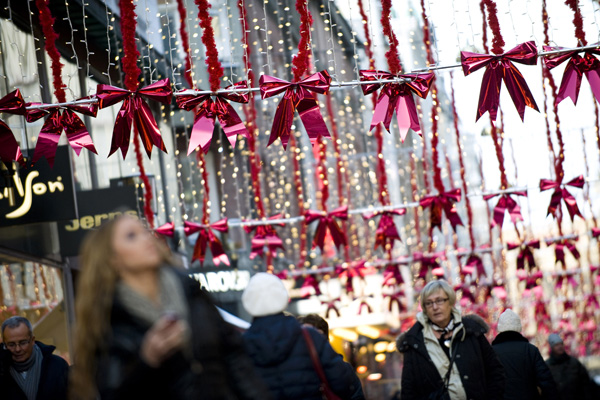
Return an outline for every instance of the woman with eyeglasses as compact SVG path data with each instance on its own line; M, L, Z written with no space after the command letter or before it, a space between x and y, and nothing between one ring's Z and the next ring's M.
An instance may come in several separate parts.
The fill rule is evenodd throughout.
M197 282L175 268L167 250L140 221L130 216L124 215L106 223L88 235L83 244L80 259L82 269L79 276L76 304L77 322L75 334L75 361L71 378L72 399L209 399L213 400L266 399L270 398L266 388L254 372L252 362L244 351L241 335L222 319L217 309Z
M504 382L504 370L491 346L485 337L486 327L472 318L462 318L459 310L455 307L456 293L445 280L434 280L425 285L421 292L420 301L422 311L417 314L417 322L404 334L397 339L397 348L404 356L401 386L401 396L402 400L420 399L491 400L503 398Z

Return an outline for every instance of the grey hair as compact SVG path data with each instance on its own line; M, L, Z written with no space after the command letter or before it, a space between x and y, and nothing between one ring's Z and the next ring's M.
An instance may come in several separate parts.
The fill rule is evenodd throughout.
M443 280L433 280L428 282L422 290L420 300L421 308L425 311L425 300L431 295L439 290L441 290L448 296L450 305L454 307L456 300L456 294L454 290L447 281Z
M16 328L22 324L24 324L27 326L29 333L30 336L33 336L33 328L31 323L27 318L19 316L14 316L7 319L3 322L1 326L1 330L2 336L4 336L4 332L6 328L10 328L12 329Z

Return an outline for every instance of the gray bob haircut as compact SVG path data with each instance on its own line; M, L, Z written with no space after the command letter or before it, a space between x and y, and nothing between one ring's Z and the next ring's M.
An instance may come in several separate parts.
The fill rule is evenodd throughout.
M425 311L425 300L431 295L439 290L441 290L448 296L450 305L454 307L456 300L456 294L454 290L447 281L443 280L433 280L428 282L422 290L420 300L421 308Z

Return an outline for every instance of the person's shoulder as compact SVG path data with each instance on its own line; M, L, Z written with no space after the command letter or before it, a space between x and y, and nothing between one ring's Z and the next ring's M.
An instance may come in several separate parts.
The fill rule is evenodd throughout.
M403 353L407 351L419 340L419 336L422 334L423 326L418 320L413 326L406 331L401 333L396 340L396 347L399 352Z
M478 336L481 335L485 335L489 331L489 327L482 317L475 314L470 314L472 315L467 315L462 317L462 323L465 329L468 333L474 334Z

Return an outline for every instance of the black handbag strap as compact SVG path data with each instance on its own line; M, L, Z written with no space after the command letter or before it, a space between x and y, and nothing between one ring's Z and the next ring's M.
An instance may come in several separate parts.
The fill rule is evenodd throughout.
M448 388L449 385L449 381L454 362L456 356L457 350L458 345L456 345L451 357L449 367L447 373L445 374L444 381L444 387L447 388Z

